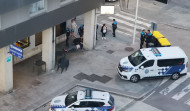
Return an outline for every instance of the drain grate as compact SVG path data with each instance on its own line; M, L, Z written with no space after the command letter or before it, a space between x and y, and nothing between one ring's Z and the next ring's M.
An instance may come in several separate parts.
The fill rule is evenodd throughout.
M135 50L131 47L127 47L126 46L125 51L130 51L128 52Z
M115 52L111 50L107 50L109 51L105 51L110 54L114 53Z
M105 84L105 83L109 82L112 78L108 76L104 75L102 76L98 76L100 75L94 74L88 75L81 72L79 73L78 74L74 76L74 78L81 81L81 80L85 79L92 82L97 81L98 81Z

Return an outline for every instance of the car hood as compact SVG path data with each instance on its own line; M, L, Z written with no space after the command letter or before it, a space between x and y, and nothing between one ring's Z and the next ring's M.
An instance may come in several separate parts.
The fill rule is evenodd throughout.
M130 62L128 58L129 57L124 57L126 58L122 58L120 61L120 66L124 69L129 69L127 68L132 69L135 67L130 63Z
M53 99L50 104L52 106L50 107L54 109L55 108L65 108L66 107L65 102L66 96L68 95L64 95L62 96L58 96Z

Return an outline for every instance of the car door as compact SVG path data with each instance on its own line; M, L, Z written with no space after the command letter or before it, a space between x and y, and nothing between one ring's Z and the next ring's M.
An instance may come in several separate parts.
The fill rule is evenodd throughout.
M104 102L98 101L88 101L88 108L90 108L90 111L103 111L105 108L102 107L106 104Z
M139 66L139 73L142 78L149 77L154 77L156 75L155 72L155 60L149 60L143 63L143 64Z
M75 102L72 106L71 104L66 111L85 111L91 109L89 108L88 107L88 101L79 101Z

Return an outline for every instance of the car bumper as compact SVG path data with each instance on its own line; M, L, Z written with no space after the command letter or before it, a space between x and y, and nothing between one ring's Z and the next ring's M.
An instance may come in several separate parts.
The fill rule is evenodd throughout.
M129 80L129 78L125 75L123 75L121 71L118 69L118 74L120 78L125 80Z

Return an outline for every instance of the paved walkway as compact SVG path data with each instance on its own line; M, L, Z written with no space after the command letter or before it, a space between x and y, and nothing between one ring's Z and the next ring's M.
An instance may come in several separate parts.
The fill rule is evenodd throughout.
M117 74L117 67L120 59L126 56L139 49L139 44L131 45L128 43L130 39L124 35L118 34L116 38L111 37L111 33L107 34L107 40L102 40L99 32L97 44L94 50L90 51L81 50L67 54L67 56L70 60L70 65L67 71L66 71L61 74L59 69L58 72L54 70L51 71L38 76L36 70L33 74L32 69L32 62L35 57L33 57L18 64L14 66L14 89L11 93L4 95L0 95L0 111L19 111L23 110L24 111L33 110L47 102L56 96L62 94L68 90L78 85L81 86L90 87L95 89L107 91L135 99L139 99L161 82L161 79L155 80L143 80L136 84L126 81L120 79ZM129 47L133 49L133 51L126 51L125 48ZM63 44L60 44L57 48L61 47L59 50L62 48Z

